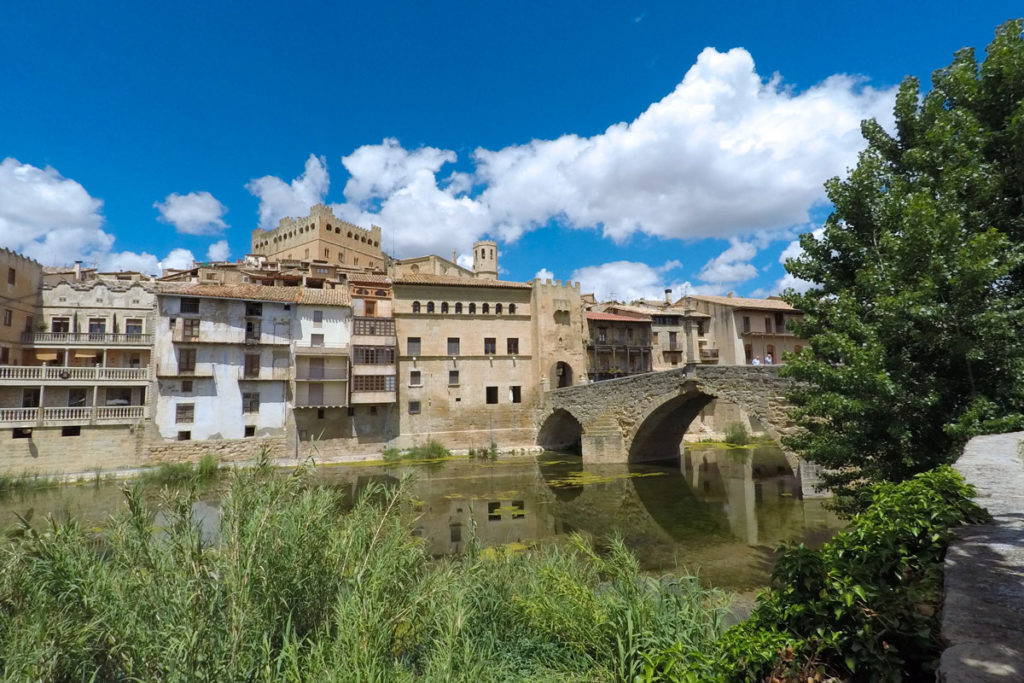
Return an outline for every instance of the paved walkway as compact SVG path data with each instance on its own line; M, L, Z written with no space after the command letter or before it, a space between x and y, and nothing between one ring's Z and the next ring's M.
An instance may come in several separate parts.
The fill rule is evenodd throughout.
M949 645L941 658L940 680L952 683L1024 682L1024 450L1024 432L977 437L969 442L955 467L977 490L976 502L987 508L994 518L994 524L972 526L961 529L957 540L949 547L945 562L945 597L942 632Z

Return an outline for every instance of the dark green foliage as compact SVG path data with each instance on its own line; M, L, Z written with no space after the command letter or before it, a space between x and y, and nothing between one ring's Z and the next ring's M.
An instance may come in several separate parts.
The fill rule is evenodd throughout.
M772 674L786 680L798 672L819 671L847 680L893 681L930 679L943 643L939 639L942 560L955 526L987 520L987 514L968 498L973 492L951 468L943 467L901 483L881 483L870 487L871 505L854 518L848 528L817 552L801 546L789 547L780 558L773 573L771 588L761 594L749 620L727 631L709 652L695 652L676 647L649 661L648 679L686 681L756 681Z
M567 547L521 551L478 550L471 538L464 556L432 560L423 541L410 533L416 513L406 480L391 490L371 485L347 513L341 491L315 485L307 468L283 477L264 463L256 468L235 470L224 498L218 542L206 544L192 514L193 497L166 494L159 517L145 506L141 487L125 490L126 507L101 534L90 533L72 520L38 532L26 524L0 552L0 679L12 681L501 681L628 680L642 669L644 652L661 651L677 641L696 649L707 647L720 632L726 604L719 593L702 589L695 578L648 578L619 540L601 555L579 537Z
M826 467L825 484L844 495L870 481L903 479L955 459L970 436L1024 425L1024 344L1019 343L1024 321L1024 50L1020 20L1001 25L983 63L976 63L972 49L959 50L952 64L933 73L933 88L921 100L917 81L910 77L902 84L895 104L896 136L890 136L872 119L861 126L868 145L847 180L832 179L825 187L835 208L820 239L802 235L803 255L786 263L789 273L817 284L804 294L788 294L787 300L806 314L794 331L810 341L811 349L789 359L781 372L804 383L791 397L802 432L786 442L805 457Z

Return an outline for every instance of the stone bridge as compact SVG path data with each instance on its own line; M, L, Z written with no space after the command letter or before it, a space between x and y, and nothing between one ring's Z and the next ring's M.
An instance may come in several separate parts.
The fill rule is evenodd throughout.
M538 431L538 445L554 450L563 450L578 445L584 462L651 462L677 459L682 438L692 422L711 401L717 399L734 405L754 423L776 438L792 428L784 396L792 381L780 378L776 366L691 366L686 368L656 372L552 390L546 394ZM795 457L790 457L795 473L798 469Z

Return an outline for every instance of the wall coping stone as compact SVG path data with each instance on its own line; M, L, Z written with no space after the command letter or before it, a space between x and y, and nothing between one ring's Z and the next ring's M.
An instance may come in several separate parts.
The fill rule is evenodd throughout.
M961 527L947 551L944 569L944 602L941 633L948 646L941 656L939 680L951 683L975 683L1024 681L1024 457L1024 432L975 437L968 442L955 467L977 491L976 501L991 513L994 523Z

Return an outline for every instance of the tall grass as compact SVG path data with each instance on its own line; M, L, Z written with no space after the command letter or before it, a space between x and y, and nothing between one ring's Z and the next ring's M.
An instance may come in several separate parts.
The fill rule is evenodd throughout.
M693 578L648 578L622 543L613 539L608 553L599 554L583 539L574 537L568 547L513 552L477 552L473 541L464 555L435 561L410 531L415 512L406 480L392 490L370 486L346 513L339 491L313 486L306 468L282 478L265 465L235 473L223 500L219 543L205 545L191 511L194 493L164 499L168 527L154 534L152 512L144 505L141 486L125 490L125 507L102 535L87 533L77 522L55 523L40 533L25 525L19 537L0 549L0 674L5 680L354 681L628 680L641 669L644 653L660 651L678 642L700 650L719 634L727 607L721 594L702 589Z
M143 471L138 478L140 482L150 485L165 485L208 482L216 477L219 471L219 462L214 455L208 453L203 455L198 463L183 462L171 463L162 463L158 467Z

